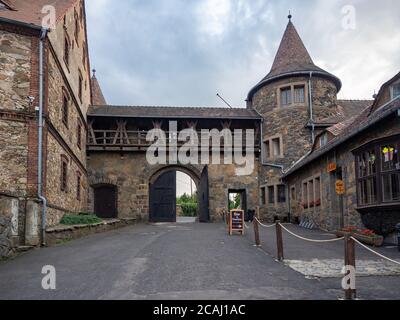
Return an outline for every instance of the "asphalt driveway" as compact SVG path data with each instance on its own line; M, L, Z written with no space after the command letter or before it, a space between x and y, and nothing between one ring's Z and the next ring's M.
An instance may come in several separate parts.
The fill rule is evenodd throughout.
M95 235L55 247L36 250L27 253L12 260L0 263L0 299L191 299L226 299L230 300L243 299L334 299L342 295L339 279L307 279L300 273L275 261L273 257L259 248L254 247L250 238L238 236L228 237L224 224L186 224L138 225L102 234ZM378 278L380 291L364 289L364 298L396 298L399 281L388 280L394 277ZM56 270L56 290L43 290L41 284L43 276L41 272L44 265L53 265ZM373 282L368 285L372 288L379 285Z

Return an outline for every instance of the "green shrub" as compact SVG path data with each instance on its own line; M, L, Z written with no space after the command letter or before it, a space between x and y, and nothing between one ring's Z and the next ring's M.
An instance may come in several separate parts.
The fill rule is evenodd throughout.
M180 204L180 205L182 209L182 215L185 217L193 217L197 216L197 203L193 203L187 202L188 203L184 203Z
M60 222L60 224L65 225L78 225L95 224L100 223L103 221L101 219L96 216L92 214L88 214L84 215L65 215Z

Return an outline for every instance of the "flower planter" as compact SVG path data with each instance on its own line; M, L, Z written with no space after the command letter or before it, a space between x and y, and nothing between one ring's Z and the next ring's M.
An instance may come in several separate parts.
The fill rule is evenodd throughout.
M382 246L384 241L384 237L377 235L369 236L351 232L338 231L337 230L336 235L338 238L346 236L352 236L359 241L365 244L377 247L381 247Z

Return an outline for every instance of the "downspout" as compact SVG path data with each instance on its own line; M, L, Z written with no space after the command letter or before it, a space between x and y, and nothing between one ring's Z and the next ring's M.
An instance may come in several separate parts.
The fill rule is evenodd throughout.
M43 163L42 165L43 157L43 129L44 119L43 119L44 101L44 45L48 31L47 28L42 27L41 31L39 47L39 109L38 132L38 197L42 205L41 220L41 242L42 246L46 246L46 216L47 200L43 194Z
M312 142L314 145L315 139L315 131L314 114L313 110L312 93L312 81L313 72L310 72L310 77L308 83L309 99L309 103L310 119L312 130Z

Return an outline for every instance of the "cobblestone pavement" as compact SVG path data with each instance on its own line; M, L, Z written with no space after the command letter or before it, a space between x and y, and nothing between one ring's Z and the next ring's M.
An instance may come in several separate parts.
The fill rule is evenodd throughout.
M310 261L298 260L285 260L284 264L306 276L310 277L333 278L341 278L344 276L343 267L344 263L343 259L322 259L324 260L314 259ZM400 266L395 265L385 260L358 260L356 267L356 276L396 276L400 275Z

